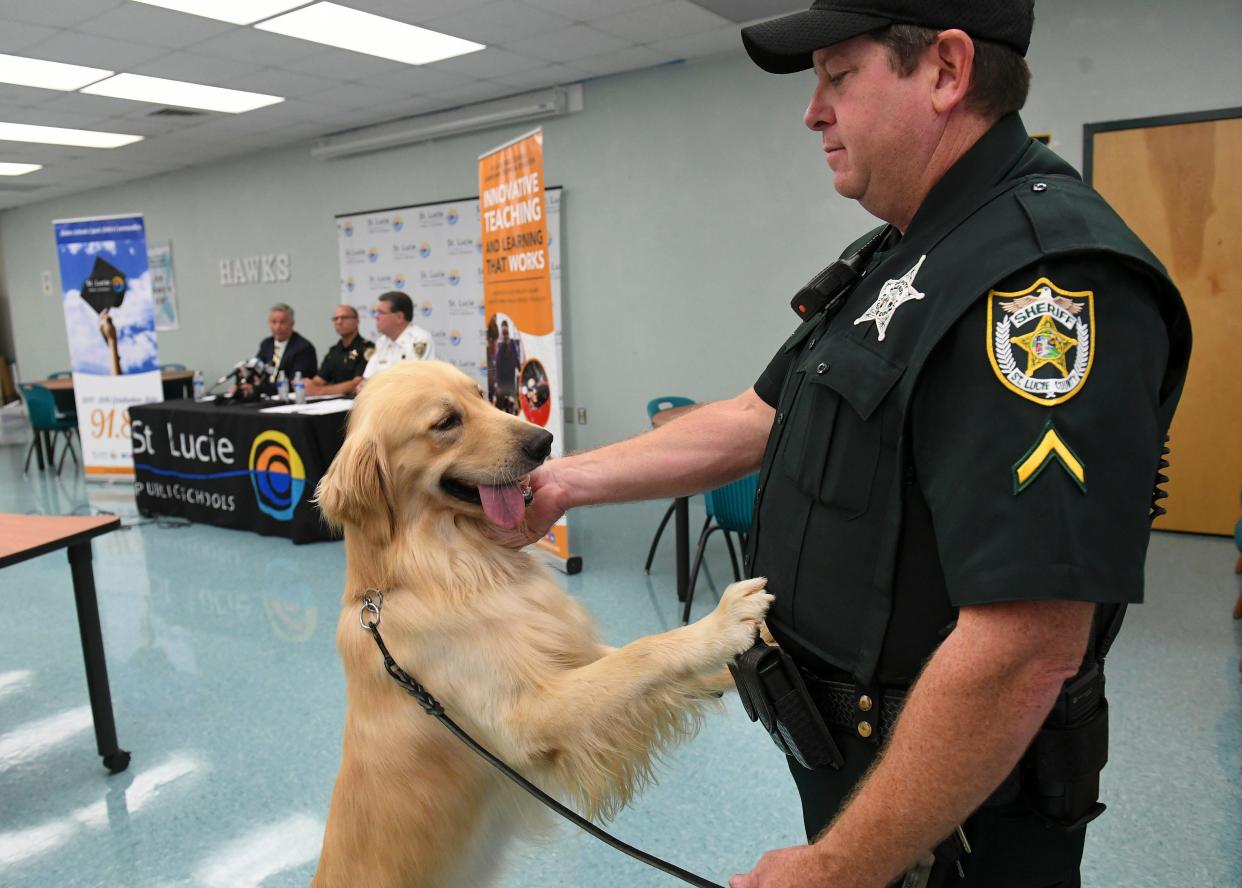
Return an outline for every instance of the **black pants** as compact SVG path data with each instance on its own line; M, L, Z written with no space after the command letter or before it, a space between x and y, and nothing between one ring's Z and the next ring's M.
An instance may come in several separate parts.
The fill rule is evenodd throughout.
M1017 795L1016 790L992 798L962 826L973 851L962 860L965 879L960 878L955 867L938 863L931 884L954 888L1080 888L1079 870L1086 828L1069 833L1044 821ZM872 761L875 749L857 737L832 731L847 761L843 770L807 771L790 758L788 762L800 795L808 841L817 837L835 816L841 804Z

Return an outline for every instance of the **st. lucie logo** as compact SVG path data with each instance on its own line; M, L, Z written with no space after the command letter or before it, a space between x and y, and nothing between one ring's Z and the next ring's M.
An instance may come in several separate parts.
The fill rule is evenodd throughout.
M355 280L353 276L348 276L345 280L345 287L347 291L352 293L354 291L356 284Z
M420 307L420 312L423 317L430 317L433 312L433 305L431 301L424 301Z
M354 227L352 221L347 221L343 223L342 229L346 237L352 237L354 232Z
M449 225L453 225L457 224L459 217L458 210L454 207L450 207L447 212L446 216L446 220Z
M449 342L454 346L460 345L462 338L461 331L457 329L452 329L449 334Z
M404 274L397 272L393 277L393 285L397 290L402 290L406 287L407 280Z
M124 277L119 275L112 277L111 282L112 290L117 293L123 293L126 287L126 282Z
M429 243L424 241L419 244L419 254L421 258L428 258L431 253L431 247Z
M459 271L456 269L451 269L448 273L448 281L451 286L456 286L460 283L461 277Z
M291 521L305 488L306 478L303 462L287 434L274 430L267 430L255 437L250 450L249 461L250 476L257 503L261 511L279 521Z
M394 215L392 218L392 227L394 231L400 231L403 227L404 223L402 217L399 215Z
M367 253L368 261L372 263L377 262L379 255L379 250L373 246L368 248Z

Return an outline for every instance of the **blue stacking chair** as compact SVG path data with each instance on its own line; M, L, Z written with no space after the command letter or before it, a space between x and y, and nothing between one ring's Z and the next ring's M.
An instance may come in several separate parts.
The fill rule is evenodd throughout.
M647 405L647 410L649 421L653 419L655 414L671 408L690 405L696 403L693 399L681 396L662 396L650 400ZM669 505L659 525L651 543L644 567L645 573L650 574L651 566L663 532L674 513L676 500ZM704 532L708 524L711 520L711 512L709 503Z
M31 383L21 383L20 387L25 401L29 420L35 433L35 437L27 454L23 472L28 471L31 457L34 453L36 447L40 447L43 434L47 433L50 444L48 456L51 462L55 462L55 438L62 433L66 439L56 471L60 473L66 454L72 455L75 464L81 465L72 444L72 437L77 431L77 420L75 415L62 413L57 409L54 393L44 386Z
M72 370L63 370L61 371L57 371L49 374L47 378L51 380L64 378L68 378L72 376Z
M160 365L161 371L183 371L187 369L185 364L180 363L166 363Z
M712 533L722 530L728 549L735 581L742 578L731 535L738 534L740 548L745 549L752 522L754 505L758 486L758 472L705 493L706 503L711 517L701 533L693 563L687 591L683 615L683 624L688 623L695 586L707 542Z

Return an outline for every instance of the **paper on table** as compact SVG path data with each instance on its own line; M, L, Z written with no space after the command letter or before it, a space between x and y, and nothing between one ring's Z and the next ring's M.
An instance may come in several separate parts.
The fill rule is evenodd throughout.
M302 404L290 404L273 407L264 408L259 412L268 413L283 413L309 415L325 415L349 411L353 405L353 400L339 398L331 400Z

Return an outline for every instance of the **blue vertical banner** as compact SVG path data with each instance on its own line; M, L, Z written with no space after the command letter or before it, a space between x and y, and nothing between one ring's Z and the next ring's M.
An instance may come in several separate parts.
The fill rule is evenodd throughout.
M62 299L74 381L74 391L85 471L88 478L133 477L129 406L163 400L144 221L140 214L54 221L62 288Z

